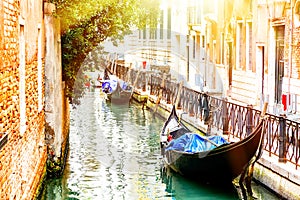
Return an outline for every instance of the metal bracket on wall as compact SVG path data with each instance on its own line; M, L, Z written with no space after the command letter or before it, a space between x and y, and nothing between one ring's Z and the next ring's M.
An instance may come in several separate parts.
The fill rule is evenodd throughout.
M0 133L0 150L1 150L3 146L7 143L8 139L8 133L4 132L5 133Z

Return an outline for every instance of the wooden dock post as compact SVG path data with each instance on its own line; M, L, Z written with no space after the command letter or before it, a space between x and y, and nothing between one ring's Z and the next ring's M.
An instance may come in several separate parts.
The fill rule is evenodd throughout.
M225 98L227 97L223 98L222 103L222 114L223 130L223 134L225 134L229 136L230 135L228 131L229 131L229 123L228 125L229 121L228 113L227 102L227 98Z
M251 133L253 129L253 115L252 111L253 109L253 105L247 105L247 109L246 124L246 131L247 137L250 133L251 135Z
M175 104L176 111L178 108L178 107L180 100L181 96L181 92L183 85L183 81L181 81L179 85L179 86L176 99Z
M279 143L279 162L287 163L286 154L287 153L286 146L287 139L286 130L286 116L283 114L281 114L279 118L279 139L278 137Z
M158 106L158 105L160 102L160 100L162 96L163 90L162 90L165 86L165 84L166 74L163 74L163 77L161 85L159 92L159 94L155 103L154 113L156 113Z
M115 76L116 74L117 63L118 53L117 55L116 53L115 58L113 61L113 70L112 71Z
M138 78L140 74L140 70L139 69L135 78L135 80L133 84L133 88L135 88L138 81Z

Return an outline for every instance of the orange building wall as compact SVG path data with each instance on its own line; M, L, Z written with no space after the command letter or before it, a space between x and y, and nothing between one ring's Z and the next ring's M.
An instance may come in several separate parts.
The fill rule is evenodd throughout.
M38 81L37 64L38 24L43 24L42 0L34 1L21 0L23 1L2 0L0 3L0 81L0 132L4 132L8 133L8 141L0 150L0 199L32 199L34 196L44 170L47 157L47 152L44 137L44 110L38 111ZM26 81L25 85L26 89L25 93L26 97L26 130L24 135L20 135L20 111L19 82L20 78L19 73L19 53L19 40L20 18L24 19L24 25L26 57ZM30 12L36 13L32 15L25 15Z

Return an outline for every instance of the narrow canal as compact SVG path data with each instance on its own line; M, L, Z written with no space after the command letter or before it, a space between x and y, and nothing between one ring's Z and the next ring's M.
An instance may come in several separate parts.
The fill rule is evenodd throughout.
M150 199L165 200L170 199L175 200L205 199L209 200L214 199L241 199L234 188L226 189L216 189L187 180L175 174L171 174L168 178L161 172L161 166L159 142L159 132L164 122L160 117L154 115L148 110L142 109L141 105L134 103L124 106L109 105L101 98L98 90L92 92L88 92L82 100L82 104L75 109L71 111L71 118L70 141L69 153L64 173L62 178L48 181L42 199L47 200L74 199L87 200L85 199L114 200L141 200ZM260 199L280 199L264 188L253 183L254 196Z

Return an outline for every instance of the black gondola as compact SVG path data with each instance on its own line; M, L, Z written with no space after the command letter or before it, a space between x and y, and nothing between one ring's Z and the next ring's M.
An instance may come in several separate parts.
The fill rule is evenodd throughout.
M128 83L118 78L111 73L108 68L105 68L103 80L101 80L102 90L105 94L105 98L107 102L113 103L116 104L126 104L130 102L133 91L133 86L132 86Z
M124 87L126 88L121 88L119 81L118 80L117 87L113 92L107 94L108 99L111 103L118 104L125 104L129 103L130 100L132 95L133 90L132 86L128 85Z
M249 166L252 159L257 156L258 151L262 145L264 118L261 118L255 130L245 138L237 142L232 143L226 142L223 144L220 143L216 144L208 139L210 138L201 135L207 146L216 146L213 148L205 149L198 152L188 152L181 150L170 148L175 142L186 135L191 134L192 131L190 130L181 122L176 113L175 106L173 106L172 110L166 122L165 123L161 132L161 151L165 165L184 176L214 183L232 182L232 180L240 175ZM168 141L168 137L172 137L171 143Z
M133 89L133 87L127 83L126 83L123 81L116 78L115 79L111 79L102 81L102 89L105 94L105 98L107 102L110 102L114 104L124 104L129 103L130 100L132 95Z

